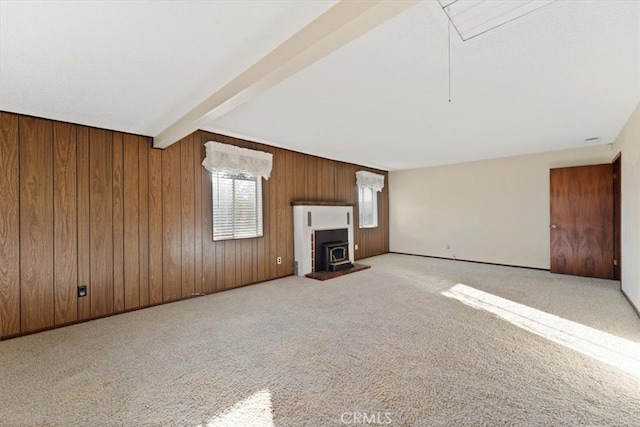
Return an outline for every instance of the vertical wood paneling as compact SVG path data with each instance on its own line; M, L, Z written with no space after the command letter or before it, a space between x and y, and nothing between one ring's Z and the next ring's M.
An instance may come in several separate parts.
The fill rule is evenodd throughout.
M293 247L293 209L291 205L294 183L294 165L296 158L299 154L288 150L283 150L282 154L285 158L284 183L283 193L285 194L280 204L281 208L278 215L281 220L279 226L283 229L279 236L279 251L283 261L280 267L279 275L284 276L293 275L294 254Z
M0 337L14 335L20 332L20 267L19 198L19 121L16 115L0 112L0 194L2 198L0 205Z
M254 261L253 256L253 245L256 239L244 239L240 240L241 243L238 248L241 258L241 264L240 262L241 270L240 275L241 284L244 285L255 283L255 276L254 271L258 272L257 271L257 267Z
M210 174L202 167L200 173L202 197L201 216L202 214L202 258L203 292L209 294L217 291L217 283L222 283L218 278L218 272L223 273L222 262L217 262L217 245L212 239L212 186ZM218 264L221 267L217 268Z
M334 192L336 200L345 204L347 199L346 194L347 187L343 181L344 171L344 164L337 164L334 170L335 177L334 178Z
M219 248L222 248L224 256L224 277L221 289L219 282L217 290L224 290L233 288L240 285L240 281L236 279L237 260L236 253L236 240L227 240L219 244Z
M138 137L131 135L124 135L123 146L123 189L124 193L123 208L124 244L124 309L130 309L140 307L140 260L141 254L139 242L140 232L139 203L139 156Z
M307 188L306 192L307 198L306 200L321 201L318 198L318 170L318 158L313 156L306 156L300 160L306 162L306 178L305 180Z
M113 133L113 169L112 173L113 193L112 199L113 207L113 309L116 313L125 309L124 266L124 189L123 166L123 135L120 133Z
M180 179L181 211L182 231L181 235L182 241L182 257L181 261L182 271L182 290L181 297L185 298L190 296L196 291L195 284L195 203L194 179L195 173L194 169L193 140L193 134L182 140L180 144L181 164L180 171L181 181Z
M139 270L140 306L144 306L148 305L150 300L149 257L149 246L150 242L149 229L149 172L148 159L151 142L148 138L142 137L138 137L138 190L139 234L138 238L139 250Z
M258 282L258 257L259 243L260 239L251 239L252 262L252 278L250 283L254 283Z
M378 238L376 245L379 249L378 254L389 253L389 181L389 176L388 172L385 172L385 186L381 194L382 204L379 208L381 217L380 228Z
M194 162L194 241L195 245L194 249L195 285L195 293L204 293L203 266L203 228L202 209L203 205L202 182L202 174L203 168L201 164L203 158L202 147L200 143L200 135L198 131L192 138Z
M111 314L114 309L114 269L113 208L113 136L111 132L93 128L89 130L90 150L89 160L90 168L90 249L91 279L91 316L96 317Z
M306 160L300 161L301 159L293 153L294 157L293 173L294 175L293 180L292 197L292 201L302 201L309 200L307 181L307 164Z
M54 223L54 265L55 321L56 325L72 322L78 318L77 299L78 249L77 222L76 141L76 126L65 123L54 123L53 144Z
M340 182L337 177L335 185L341 189L338 192L340 199L349 204L357 204L357 190L355 172L356 174L357 169L354 165L348 164L340 164Z
M282 209L281 204L287 198L281 188L284 180L284 172L285 168L284 164L285 160L283 156L281 156L282 150L278 149L273 149L272 183L269 194L270 200L270 222L269 227L270 243L270 254L267 263L270 268L270 278L274 278L279 277L280 266L276 264L276 260L279 255L279 249L278 240L282 237L279 228L281 218L279 216Z
M163 301L170 301L180 299L182 295L181 281L182 277L181 265L182 259L182 247L181 236L182 232L181 211L180 183L181 173L181 141L162 151L162 205L163 223L162 227L163 247Z
M355 171L364 168L233 138L199 131L163 151L152 149L150 138L8 114L0 112L0 165L4 174L0 179L0 190L3 195L0 224L0 337L187 297L194 293L209 293L293 274L293 230L291 201L296 200L341 202L354 204L355 242L361 247L355 255L357 259L388 251L388 188L379 195L379 227L375 229L357 229L357 190L355 186ZM274 163L270 181L263 181L264 232L261 238L212 242L211 177L200 165L204 157L204 142L212 140L273 153ZM88 285L88 297L76 298L77 285ZM283 263L277 266L276 257L282 257Z
M210 261L213 263L212 268L214 272L214 277L213 282L214 292L220 291L225 289L225 242L215 242L213 246L214 255Z
M236 286L240 286L244 285L244 278L245 270L250 267L246 263L243 267L243 256L244 248L246 244L246 239L236 240L234 251L235 255L235 276L236 278L235 283L227 287L227 290Z
M269 276L269 268L267 262L269 255L269 241L270 237L269 228L270 221L269 196L270 186L273 181L271 179L267 180L263 180L263 236L257 239L257 253L255 258L257 266L256 275L257 273L257 281L265 281Z
M357 185L354 185L352 189L352 197L354 205L354 216L355 214L354 230L356 234L354 236L359 247L357 254L356 259L359 259L367 257L367 238L369 229L363 228L359 228L359 215L358 194L358 190ZM352 168L352 172L354 173L354 179L355 177L355 172L365 169L363 168Z
M89 129L79 125L76 130L77 142L77 215L78 249L78 278L77 280L78 286L82 285L87 286L88 292L86 297L78 298L77 304L78 314L78 320L85 320L91 318L91 300L92 296L91 287L90 238L90 162Z
M52 136L53 128L50 121L20 116L19 123L20 145L20 256L21 310L21 333L54 326L54 294L53 279L54 275L53 256L53 158Z
M366 233L368 229L363 229L359 228L359 216L358 195L358 191L357 186L353 188L354 212L354 233L355 243L357 243L359 247L358 251L356 253L355 259L360 259L366 257L366 252L367 244L366 240L367 235Z
M334 202L336 201L335 192L335 166L336 162L326 159L319 159L319 163L318 190L320 191L319 198L320 200Z
M163 297L162 293L163 289L163 250L162 183L161 179L162 169L162 150L152 149L148 153L149 183L148 181L149 214L149 304L155 304L163 301Z

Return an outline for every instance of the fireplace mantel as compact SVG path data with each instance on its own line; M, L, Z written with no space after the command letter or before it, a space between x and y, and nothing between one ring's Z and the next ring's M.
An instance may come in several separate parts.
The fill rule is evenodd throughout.
M292 201L291 204L293 206L353 206L353 204L342 203L338 202L308 201Z
M295 274L299 276L304 276L313 271L313 256L312 252L314 235L315 231L324 230L347 229L348 233L349 251L349 259L353 264L354 260L353 206L350 204L319 204L323 202L313 202L313 204L306 204L306 202L293 202L298 204L293 205Z

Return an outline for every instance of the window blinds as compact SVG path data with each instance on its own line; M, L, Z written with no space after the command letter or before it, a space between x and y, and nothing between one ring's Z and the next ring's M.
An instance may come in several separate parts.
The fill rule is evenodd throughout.
M234 174L222 171L218 171L212 174L213 218L213 240L237 239L263 236L262 203L262 184L261 177L241 174Z

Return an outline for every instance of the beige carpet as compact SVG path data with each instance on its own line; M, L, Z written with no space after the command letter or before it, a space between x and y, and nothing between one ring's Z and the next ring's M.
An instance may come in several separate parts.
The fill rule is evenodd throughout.
M452 425L640 425L640 379L514 325L486 311L476 309L440 294L459 283L640 343L640 321L619 292L617 282L563 276L537 271L390 254L365 260L373 268L324 282L294 277L125 314L0 343L0 424L10 426L40 426L165 425L170 426L231 425L320 426L328 425Z

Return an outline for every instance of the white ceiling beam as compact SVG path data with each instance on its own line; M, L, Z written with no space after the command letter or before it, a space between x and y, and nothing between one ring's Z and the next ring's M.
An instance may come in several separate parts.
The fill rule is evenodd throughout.
M155 148L166 148L184 137L201 128L204 124L224 115L296 73L328 55L419 2L421 0L404 0L400 1L388 0L377 1L373 0L359 1L342 0L285 41L255 64L218 90L155 137L153 144Z

